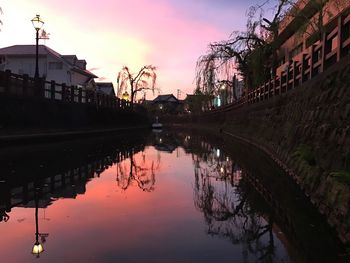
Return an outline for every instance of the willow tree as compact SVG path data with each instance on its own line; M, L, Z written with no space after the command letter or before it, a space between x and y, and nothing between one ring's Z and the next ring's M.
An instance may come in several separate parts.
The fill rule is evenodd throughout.
M201 90L206 94L212 95L218 92L219 86L215 84L222 82L224 80L232 80L235 73L238 72L244 80L246 87L251 87L255 85L254 79L252 74L253 68L251 67L252 61L250 57L253 53L253 51L260 47L264 47L266 43L265 39L258 35L255 31L257 24L253 24L244 32L234 32L229 40L212 43L209 46L208 54L201 56L198 60L196 70L196 79L197 89Z
M277 64L277 58L275 41L278 36L278 29L281 21L285 15L291 4L289 0L277 0L271 1L267 0L260 5L258 4L249 8L247 15L248 17L246 31L232 33L228 40L211 43L207 54L202 56L198 59L196 71L197 89L210 94L217 92L217 88L214 83L221 81L225 78L222 73L226 74L226 80L231 81L234 74L238 72L244 82L246 89L251 89L263 83L271 76L271 72L274 72ZM264 9L269 2L274 2L274 13L270 19L264 18Z
M130 91L130 102L132 108L136 99L137 93L148 90L155 91L156 87L155 87L157 75L156 74L156 67L151 65L147 65L142 67L137 73L132 73L128 67L124 66L118 74L117 82L118 84L118 98L125 92Z

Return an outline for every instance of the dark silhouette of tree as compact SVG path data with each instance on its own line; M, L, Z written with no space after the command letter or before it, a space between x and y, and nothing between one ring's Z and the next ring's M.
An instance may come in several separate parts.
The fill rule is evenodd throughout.
M6 222L8 221L10 217L9 216L4 209L1 209L0 212L0 222L2 221Z
M135 101L137 93L141 91L151 90L153 92L155 91L156 87L155 87L157 75L156 74L156 67L151 65L147 65L142 67L137 74L131 73L130 69L125 65L118 74L117 83L118 81L118 94L119 98L124 92L130 91L130 102L132 108Z

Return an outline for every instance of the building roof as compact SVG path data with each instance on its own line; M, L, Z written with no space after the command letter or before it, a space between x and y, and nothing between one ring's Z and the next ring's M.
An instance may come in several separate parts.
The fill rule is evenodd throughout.
M178 99L172 94L166 94L164 95L160 95L156 97L153 101L153 103L162 103L166 102L175 103L180 103Z
M36 55L36 46L34 45L14 45L9 47L1 48L0 51L0 55L15 55L19 56L24 55ZM61 55L57 52L44 45L39 45L38 50L38 54L41 55L46 55L50 54L62 59L62 55Z
M97 82L95 83L97 87L96 88L96 92L112 96L115 96L115 92L114 87L112 82Z
M91 72L79 66L81 65L76 64L77 58L75 55L62 55L48 47L44 45L39 45L38 50L39 57L40 56L44 56L51 55L55 57L70 66L73 70L85 75L89 76L93 78L97 78L97 76ZM14 45L9 47L1 48L0 51L0 55L13 56L35 56L36 54L36 46L34 45ZM76 59L73 58L75 57Z

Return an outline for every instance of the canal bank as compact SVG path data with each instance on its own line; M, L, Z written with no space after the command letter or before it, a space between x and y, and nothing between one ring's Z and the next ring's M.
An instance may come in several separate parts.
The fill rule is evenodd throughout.
M311 80L298 87L278 96L251 104L241 105L235 108L221 109L199 115L189 115L169 120L174 123L186 123L197 127L210 126L250 143L263 150L279 163L298 183L310 200L327 218L330 225L337 229L338 235L344 243L350 243L350 135L350 106L349 102L350 92L348 86L350 82L350 62L348 57Z

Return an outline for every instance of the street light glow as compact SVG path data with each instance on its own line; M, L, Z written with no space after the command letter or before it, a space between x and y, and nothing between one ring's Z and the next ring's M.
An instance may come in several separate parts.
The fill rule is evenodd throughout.
M37 241L36 243L35 241L35 243L32 250L32 254L36 255L38 257L40 256L38 255L44 251L42 244Z
M40 16L41 15L36 15L36 17L34 17L31 21L35 30L39 31L42 27L44 23L41 19Z

